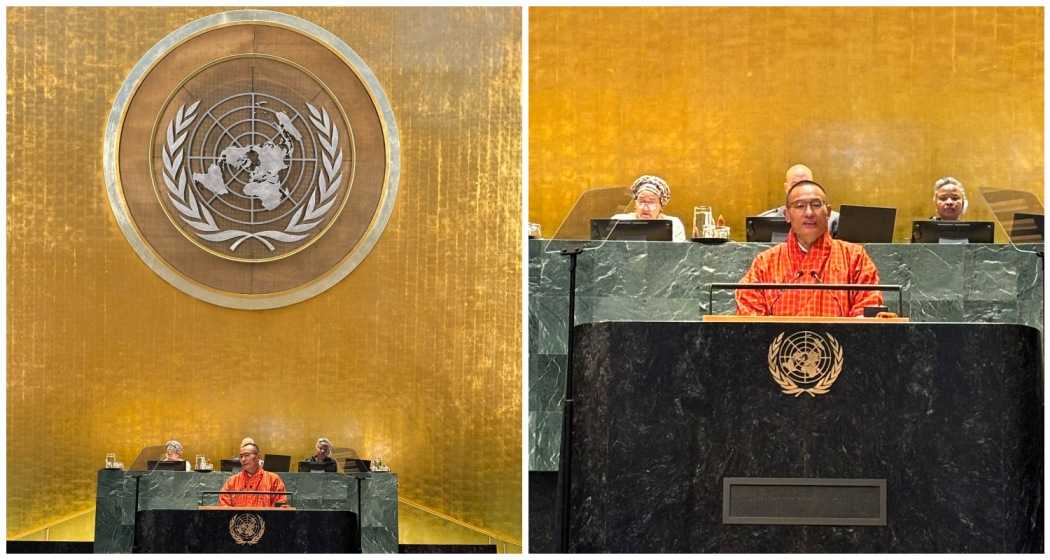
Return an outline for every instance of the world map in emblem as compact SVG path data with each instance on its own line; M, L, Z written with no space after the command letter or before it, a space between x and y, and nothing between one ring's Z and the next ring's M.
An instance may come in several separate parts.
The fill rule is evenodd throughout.
M295 103L260 91L247 91L225 96L204 107L201 100L180 104L165 126L162 176L163 196L170 204L168 212L185 233L221 256L244 260L282 258L322 233L346 191L344 165L352 163L345 155L340 128L327 109L308 102ZM258 243L265 251L252 251L249 244Z
M379 241L395 207L401 168L399 132L393 109L379 80L362 58L339 35L290 14L261 10L234 10L213 14L178 27L145 52L120 86L107 120L103 156L107 195L116 224L142 262L176 289L208 303L239 309L271 309L304 301L333 287L362 264Z

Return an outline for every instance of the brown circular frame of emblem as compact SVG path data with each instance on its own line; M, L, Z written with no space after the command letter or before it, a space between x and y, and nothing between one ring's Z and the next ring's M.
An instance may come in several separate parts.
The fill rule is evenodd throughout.
M399 175L399 137L388 99L369 68L342 40L310 22L278 12L242 10L217 14L187 24L160 41L138 62L119 92L107 125L104 160L108 197L120 228L140 257L165 280L190 295L218 305L244 309L274 308L296 303L324 291L349 274L374 246L392 212Z

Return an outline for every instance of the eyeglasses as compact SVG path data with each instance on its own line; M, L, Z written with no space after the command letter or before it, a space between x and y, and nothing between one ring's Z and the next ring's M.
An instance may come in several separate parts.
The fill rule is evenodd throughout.
M825 205L824 201L817 199L807 201L797 201L788 205L792 210L803 212L807 207L815 211L820 211Z

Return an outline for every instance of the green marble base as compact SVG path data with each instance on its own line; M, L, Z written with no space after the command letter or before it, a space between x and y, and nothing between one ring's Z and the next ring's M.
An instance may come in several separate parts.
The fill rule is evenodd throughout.
M711 310L704 284L739 281L757 254L773 244L732 242L716 246L688 243L626 241L606 243L602 248L584 253L578 258L576 324L616 320L625 321L698 320L704 314L732 314L735 309L732 291L716 292ZM1043 329L1043 262L1033 254L1020 252L1008 245L869 244L864 246L879 269L881 282L904 286L904 312L914 322L949 322L1016 323ZM529 469L535 471L557 471L561 432L562 393L564 389L568 302L568 258L555 253L567 243L529 240L529 397ZM889 294L886 303L895 311L897 299ZM1041 245L1021 245L1022 250L1042 249Z
M230 473L220 472L207 473L158 471L153 473L113 470L100 470L98 476L96 507L94 552L99 553L131 552L134 533L136 486L138 490L138 509L195 509L200 503L201 491L218 491ZM396 553L398 549L397 476L394 472L356 474L326 473L280 473L288 491L293 493L292 504L299 510L328 510L349 511L359 514L362 553ZM204 504L215 504L216 495L208 495Z

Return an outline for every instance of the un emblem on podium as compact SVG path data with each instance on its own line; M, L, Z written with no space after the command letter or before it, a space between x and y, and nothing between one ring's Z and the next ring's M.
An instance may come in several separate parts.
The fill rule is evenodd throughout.
M841 374L843 363L843 350L837 340L828 333L822 334L811 331L798 331L785 338L785 332L778 335L769 346L768 355L769 370L773 381L781 387L782 393L798 396L804 393L814 397L828 393L831 387Z
M174 287L203 301L240 309L268 309L297 303L329 289L353 271L365 259L382 234L394 207L400 172L400 141L390 102L374 74L356 52L332 32L292 15L262 10L239 10L215 14L186 24L158 42L137 63L118 92L106 128L104 165L107 193L118 226L143 262Z
M253 545L258 543L264 535L266 528L265 522L260 515L251 513L234 514L229 521L229 534L236 544L243 545Z

